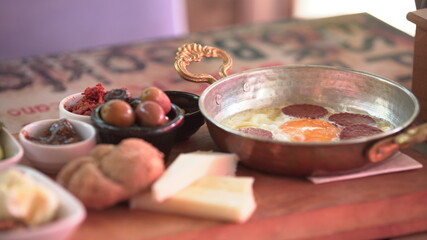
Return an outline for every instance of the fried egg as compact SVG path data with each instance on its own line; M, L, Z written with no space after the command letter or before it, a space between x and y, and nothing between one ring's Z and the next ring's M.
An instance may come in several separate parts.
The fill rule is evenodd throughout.
M270 131L272 134L274 140L296 142L323 142L338 141L340 140L339 135L343 127L332 123L327 119L330 115L338 112L330 108L327 108L329 114L326 116L318 119L296 118L282 113L282 107L268 107L270 108L252 109L240 112L228 117L221 121L221 124L229 128L236 130L244 128L258 128ZM374 118L377 122L377 127L384 131L392 130L392 125L383 119Z

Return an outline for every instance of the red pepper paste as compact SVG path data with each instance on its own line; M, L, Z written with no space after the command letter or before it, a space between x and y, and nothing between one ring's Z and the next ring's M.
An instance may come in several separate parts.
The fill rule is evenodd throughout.
M71 106L68 107L67 110L73 113L81 115L91 115L91 113L96 107L104 102L103 98L106 93L106 92L102 84L98 83L95 87L87 87L83 93L82 92L83 97L75 104Z

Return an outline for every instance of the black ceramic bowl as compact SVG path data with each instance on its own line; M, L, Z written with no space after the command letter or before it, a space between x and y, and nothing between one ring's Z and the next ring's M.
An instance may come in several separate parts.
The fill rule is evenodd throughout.
M108 143L117 144L122 140L128 138L140 138L150 143L165 154L165 160L167 160L169 154L179 130L184 125L184 114L180 108L173 104L171 110L167 115L170 120L164 125L156 127L143 127L135 125L128 127L118 127L107 124L102 119L100 115L100 111L104 104L102 104L95 108L91 115L92 122L98 133L101 143Z
M179 129L176 139L177 141L181 141L186 140L198 130L204 123L204 117L200 111L198 103L199 99L198 95L192 93L180 91L165 91L166 95L168 96L172 103L176 105L183 110L184 114L184 123L183 127Z

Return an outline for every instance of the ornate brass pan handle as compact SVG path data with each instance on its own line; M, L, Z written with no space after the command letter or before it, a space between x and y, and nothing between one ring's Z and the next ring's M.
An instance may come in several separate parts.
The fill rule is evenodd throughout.
M395 136L388 137L375 143L369 150L367 153L367 156L371 162L378 162L383 160L391 156L399 150L399 149L409 147L416 143L420 143L427 140L427 122L418 126L409 129Z
M232 66L232 58L224 50L214 47L208 46L204 46L194 43L182 45L178 50L175 61L174 65L176 70L180 76L186 80L196 82L205 82L211 84L218 80L209 74L198 74L192 73L187 70L187 67L191 62L200 61L205 57L221 58L223 62L219 69L219 75L222 77L227 77L228 73Z

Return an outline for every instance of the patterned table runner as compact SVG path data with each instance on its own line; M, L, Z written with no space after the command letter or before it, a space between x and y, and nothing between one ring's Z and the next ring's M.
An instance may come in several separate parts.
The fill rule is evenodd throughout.
M137 43L48 56L33 57L0 62L0 119L12 133L16 133L24 124L41 119L58 117L58 103L64 97L73 93L81 92L86 88L100 82L108 89L126 87L135 96L145 87L153 85L166 90L182 90L200 94L208 85L188 82L179 77L173 67L174 58L178 47L185 43L195 42L222 48L232 56L234 63L232 71L236 72L260 67L296 64L317 64L343 67L378 75L400 83L407 88L411 87L413 44L412 37L365 13L312 20L286 20L265 24L236 27L187 35L179 38ZM220 61L209 59L200 63L191 64L190 70L202 73L210 73L217 76L216 72Z

